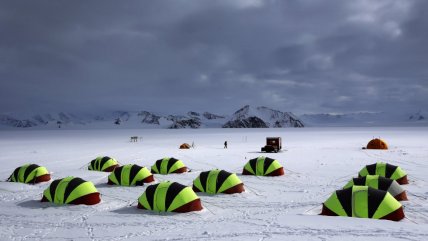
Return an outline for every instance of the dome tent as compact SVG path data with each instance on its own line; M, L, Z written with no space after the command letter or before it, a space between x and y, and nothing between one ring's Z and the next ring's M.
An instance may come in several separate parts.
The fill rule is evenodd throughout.
M163 174L178 173L182 173L187 172L187 168L182 161L174 158L171 158L167 157L156 161L154 165L151 168L151 172L157 174Z
M393 197L399 201L404 201L408 200L407 197L405 190L398 184L395 180L379 176L380 175L367 175L367 176L356 178L354 178L347 183L344 187L344 189L354 186L354 185L359 186L368 186L372 188L389 192Z
M377 175L395 180L400 184L408 184L407 174L400 167L388 164L389 163L379 162L378 162L373 164L365 166L359 173L359 177L362 177L368 175Z
M223 193L227 194L240 193L244 191L244 185L235 173L231 173L221 170L216 169L211 171L201 172L200 174L193 182L193 190L196 192L205 192L211 194Z
M131 186L141 186L145 183L153 182L154 180L152 173L145 167L143 167L133 164L129 164L116 168L108 177L108 184L112 185Z
M22 183L31 184L48 181L51 179L50 175L47 169L44 167L34 164L26 164L24 165L19 167L14 170L14 171L8 179L12 182L18 182Z
M248 161L243 170L243 175L269 176L279 176L284 175L284 171L282 165L276 160L267 157L261 156L262 157L255 158Z
M190 149L191 147L188 143L184 143L180 145L179 149Z
M119 166L118 162L113 158L106 156L100 156L95 159L91 161L88 167L88 170L101 171L106 172L110 172L114 170L115 168Z
M70 176L65 178L61 179L54 180L47 189L43 192L42 202L50 202L58 204L78 204L93 205L98 203L101 201L100 194L97 190L92 182L86 181L80 178Z
M388 149L388 145L387 144L384 140L378 138L374 138L376 139L373 139L367 144L366 149L384 149L384 150Z
M343 216L363 218L384 219L395 221L399 221L405 217L402 206L391 194L385 191L375 189L365 186L354 186L341 190L336 190L323 204L321 215L332 216Z
M138 202L138 208L160 212L177 212L181 213L194 211L198 211L202 210L202 207L200 199L190 187L174 182L165 181L158 184L151 185L147 187L144 193L139 197Z

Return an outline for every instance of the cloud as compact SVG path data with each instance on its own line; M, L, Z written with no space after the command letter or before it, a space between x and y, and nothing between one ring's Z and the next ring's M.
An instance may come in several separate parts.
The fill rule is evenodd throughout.
M329 1L302 0L206 1L187 0L131 1L120 3L113 1L2 1L0 7L0 112L12 111L91 110L142 109L169 111L207 110L229 113L245 104L264 105L283 110L298 112L319 112L409 110L424 108L428 100L426 93L428 83L427 32L428 18L424 10L428 9L427 1L406 0L352 1L333 0Z

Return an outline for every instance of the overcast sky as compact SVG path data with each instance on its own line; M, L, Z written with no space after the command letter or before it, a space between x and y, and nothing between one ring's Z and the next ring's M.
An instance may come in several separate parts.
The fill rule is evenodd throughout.
M428 96L428 0L245 0L95 1L0 1L0 112L29 111L153 110L171 112L208 110L219 113L230 113L246 104L257 106L263 105L285 111L304 113L371 111L416 111L427 108Z

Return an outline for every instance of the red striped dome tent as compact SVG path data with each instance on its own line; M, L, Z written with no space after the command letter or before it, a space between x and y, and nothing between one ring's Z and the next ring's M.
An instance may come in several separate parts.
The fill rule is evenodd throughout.
M44 190L43 195L42 202L51 202L57 204L78 204L93 205L98 203L101 201L100 194L97 190L92 182L83 180L83 179L76 177L70 176L65 178L61 179L54 180L47 189Z
M367 186L353 186L349 188L335 191L323 204L321 215L332 216L342 216L363 218L384 219L395 221L399 221L405 217L402 205L388 192L371 188Z
M176 159L172 157L168 157L161 159L157 160L153 166L151 168L151 172L157 174L165 174L163 175L174 173L183 173L188 171L187 167L184 164L181 160Z
M113 172L108 176L108 184L112 185L131 186L141 186L145 183L153 182L154 178L151 172L145 167L133 164L129 164L115 168Z
M284 175L284 170L282 165L276 160L267 157L261 156L260 157L252 159L249 160L244 167L242 174L245 175L268 176L279 176Z
M114 170L115 168L119 166L118 162L113 158L106 156L100 156L91 161L88 167L88 170L101 171L106 172L110 172Z
M401 185L404 184L408 184L407 173L398 166L396 166L386 163L382 162L378 162L373 164L365 166L359 173L359 177L362 177L368 175L377 175L395 180Z
M196 192L203 192L211 194L223 193L227 194L240 193L245 191L244 186L242 182L235 173L230 173L226 171L222 170L215 169L210 171L202 172L200 174L193 182L193 190Z
M372 188L381 190L389 192L393 197L399 201L407 201L408 199L406 193L406 191L402 188L398 182L392 179L383 177L378 175L367 175L367 176L355 178L351 179L344 187L344 189L354 186L368 186Z
M139 197L138 202L138 208L160 212L177 212L181 213L194 211L198 211L202 210L202 207L200 199L190 187L174 182L165 181L160 183L148 186L143 194Z
M46 168L38 165L36 164L26 164L24 165L19 167L14 170L14 171L8 179L11 182L18 182L22 183L31 184L49 181L51 179L50 174Z

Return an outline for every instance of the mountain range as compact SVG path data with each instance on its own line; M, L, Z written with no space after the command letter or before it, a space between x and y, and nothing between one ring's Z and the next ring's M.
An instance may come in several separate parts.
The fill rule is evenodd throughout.
M285 112L273 109L263 106L255 107L247 105L228 115L214 114L210 112L200 112L190 111L184 114L169 114L147 111L116 111L104 113L89 113L81 114L64 112L41 114L16 114L10 113L0 114L0 129L18 128L39 129L52 129L56 128L77 129L116 128L167 128L171 129L192 128L273 128L319 126L428 126L427 112L420 111L408 114L404 113L363 112L344 114L333 114L329 113L317 114L305 114L298 116L290 112Z
M385 112L361 112L342 114L332 114L328 113L322 114L305 114L298 117L308 126L378 126L428 126L428 112L418 111L413 113Z

